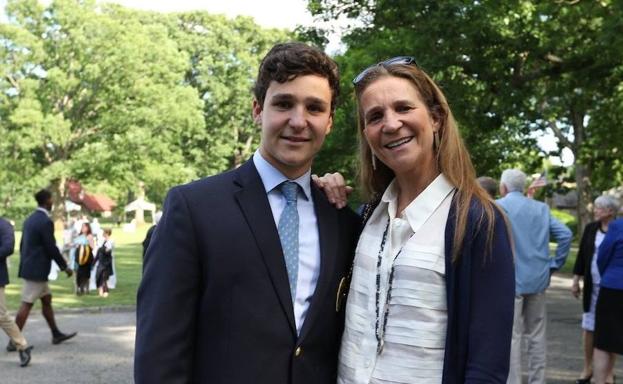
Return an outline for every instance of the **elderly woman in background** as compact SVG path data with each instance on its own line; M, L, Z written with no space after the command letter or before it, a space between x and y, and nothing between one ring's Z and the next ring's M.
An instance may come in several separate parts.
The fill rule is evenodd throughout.
M615 218L620 206L617 200L611 196L600 196L594 202L593 210L595 221L588 224L584 229L573 271L574 275L572 286L572 293L577 299L582 291L583 307L582 327L583 331L584 365L580 378L576 380L576 384L590 384L593 372L592 366L593 352L593 336L595 325L595 309L599 292L600 276L597 266L597 251L604 238L610 223ZM607 374L609 382L613 382L613 373L611 369ZM580 287L580 278L582 278L582 287Z
M374 201L363 212L367 220L356 251L339 362L338 384L391 383L462 383L470 381L505 383L508 375L514 300L514 274L509 232L503 215L485 191L477 184L473 166L445 97L439 88L411 57L397 57L365 69L354 81L358 109L362 182L369 201Z
M599 248L597 260L597 264L600 275L600 289L596 306L593 363L593 377L596 384L614 383L614 380L608 382L608 376L613 370L615 358L615 354L623 354L623 218L610 223L606 234Z

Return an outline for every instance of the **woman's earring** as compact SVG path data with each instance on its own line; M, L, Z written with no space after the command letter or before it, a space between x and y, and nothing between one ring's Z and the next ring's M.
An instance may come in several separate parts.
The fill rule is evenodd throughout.
M439 150L440 144L439 132L437 131L435 131L434 134L434 147L435 151Z
M374 153L371 153L372 165L373 170L376 171L377 169L376 161L376 157Z

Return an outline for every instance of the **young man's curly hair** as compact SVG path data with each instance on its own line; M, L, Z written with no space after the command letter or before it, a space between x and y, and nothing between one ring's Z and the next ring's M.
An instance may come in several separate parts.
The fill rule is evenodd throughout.
M267 90L271 81L275 81L279 83L284 83L292 80L299 76L312 75L317 75L327 79L332 93L331 108L331 112L334 112L339 91L339 73L337 65L330 57L320 50L303 43L292 42L275 45L268 53L261 62L256 82L253 90L255 98L261 106L263 106Z

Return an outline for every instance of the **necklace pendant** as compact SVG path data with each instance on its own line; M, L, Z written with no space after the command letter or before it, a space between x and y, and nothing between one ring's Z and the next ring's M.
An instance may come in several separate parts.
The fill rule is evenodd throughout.
M379 344L378 342L377 351L377 355L380 355L382 353L384 346L384 340L380 340Z

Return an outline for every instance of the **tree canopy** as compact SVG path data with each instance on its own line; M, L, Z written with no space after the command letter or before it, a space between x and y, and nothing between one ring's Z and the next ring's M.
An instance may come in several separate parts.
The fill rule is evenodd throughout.
M574 156L575 179L580 196L579 213L586 223L588 215L586 207L596 192L622 183L623 177L619 152L623 143L623 131L621 127L623 76L623 7L619 1L545 1L514 0L502 2L453 0L438 2L419 0L400 1L378 0L309 0L309 9L320 18L333 19L346 16L358 20L361 25L351 29L344 39L346 51L339 59L342 65L345 94L352 93L349 81L363 68L392 56L411 55L440 84L450 103L479 174L497 176L504 167L521 166L526 172L541 171L543 158L569 148ZM546 131L557 137L558 149L552 153L545 153L536 146L535 137ZM355 123L349 112L342 112L344 123L351 127ZM345 98L342 106L347 110L353 111L353 98Z
M231 19L202 12L167 14L130 10L117 5L97 3L93 0L57 0L43 6L36 0L8 0L8 22L0 23L0 102L0 211L15 216L32 207L32 192L48 185L54 190L58 219L66 197L65 180L76 178L91 192L104 192L123 204L140 181L146 183L148 199L161 203L168 187L235 167L248 158L259 142L259 131L251 119L251 89L260 59L274 43L295 38L295 33L260 27L247 17ZM345 52L336 58L340 66L342 92L334 119L334 128L314 166L315 172L342 171L352 183L356 172L357 130L351 79L367 66L397 55L410 55L440 84L449 101L479 174L497 177L503 168L517 165L529 173L541 171L546 157L568 148L575 157L571 173L580 194L579 215L584 223L588 217L587 206L597 192L623 183L623 170L620 157L623 141L623 5L618 1L549 1L510 0L505 2L450 0L441 2L420 0L308 0L308 7L317 17L329 20L346 17L356 21L344 37ZM555 137L559 148L547 154L536 146L536 137L545 132ZM325 44L326 31L301 27L297 38Z
M0 158L4 159L0 172L0 210L19 215L32 206L32 194L38 189L49 185L55 194L55 216L60 218L67 192L64 185L69 178L79 179L89 191L105 192L123 204L140 181L146 182L148 198L161 203L167 190L173 185L218 172L239 164L249 156L259 137L251 118L251 87L261 56L276 42L290 37L285 31L261 28L249 18L241 17L232 20L202 12L163 14L130 10L117 5L98 4L94 1L56 0L45 7L35 0L8 1L7 10L9 22L0 24L0 68L4 74L0 81Z

